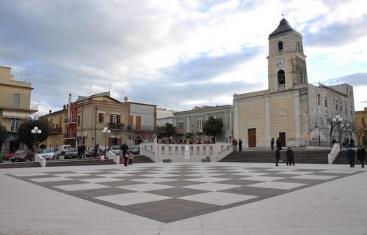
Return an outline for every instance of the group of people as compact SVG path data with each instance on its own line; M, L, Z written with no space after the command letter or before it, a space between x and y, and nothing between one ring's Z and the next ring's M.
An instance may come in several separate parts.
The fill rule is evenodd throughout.
M242 147L243 143L241 139L238 140L238 141L235 139L233 139L232 142L233 148L234 146L234 151L237 151L237 144L238 146L238 151L242 151Z
M364 168L364 164L366 156L366 150L361 146L359 146L357 150L357 158L360 162L361 163L361 167ZM346 152L347 157L351 168L354 168L355 164L355 153L354 149L350 147Z
M281 156L282 142L280 138L279 136L275 142L274 138L271 139L271 150L274 151L274 143L276 144L275 157L275 166L279 166L280 156ZM294 158L294 152L291 147L288 147L287 151L286 152L286 165L288 166L295 165Z
M86 159L86 151L87 149L85 145L83 144L79 144L77 150L79 159Z

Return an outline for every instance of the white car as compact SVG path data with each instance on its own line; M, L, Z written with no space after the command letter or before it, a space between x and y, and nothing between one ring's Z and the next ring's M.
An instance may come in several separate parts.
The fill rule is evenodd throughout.
M39 154L42 156L42 157L48 160L52 160L56 158L56 153L55 149L49 148L45 149Z

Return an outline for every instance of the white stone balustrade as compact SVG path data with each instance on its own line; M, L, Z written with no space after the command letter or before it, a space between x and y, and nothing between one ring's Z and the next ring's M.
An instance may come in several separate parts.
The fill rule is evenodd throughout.
M233 151L233 147L231 143L202 144L187 144L189 145L181 144L165 144L145 143L140 144L140 154L144 155L149 158L156 162L161 162L164 160L170 160L173 162L200 162L208 157L209 157L211 161L218 161L227 156ZM188 152L184 151L188 148ZM156 154L155 149L158 149Z

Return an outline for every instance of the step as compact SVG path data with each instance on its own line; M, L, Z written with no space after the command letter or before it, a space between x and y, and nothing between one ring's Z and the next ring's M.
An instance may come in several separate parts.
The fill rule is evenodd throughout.
M48 160L46 163L46 167L68 166L72 166L91 165L108 165L115 164L113 160L111 159L107 159L102 162L100 159L88 159L84 160L80 159L68 159L66 160Z
M8 162L0 163L0 167L1 169L6 168L18 168L35 167L41 167L40 163L39 162L35 162L31 161L33 162Z

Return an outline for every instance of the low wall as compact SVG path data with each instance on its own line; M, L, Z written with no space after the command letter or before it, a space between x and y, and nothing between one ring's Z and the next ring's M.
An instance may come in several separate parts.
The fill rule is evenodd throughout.
M218 161L227 156L233 152L233 148L232 144L228 143L204 144L165 144L145 143L141 143L140 146L140 154L150 158L155 162L171 161L174 162L189 162L214 161Z

